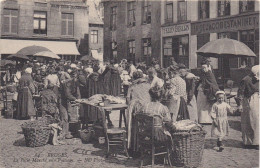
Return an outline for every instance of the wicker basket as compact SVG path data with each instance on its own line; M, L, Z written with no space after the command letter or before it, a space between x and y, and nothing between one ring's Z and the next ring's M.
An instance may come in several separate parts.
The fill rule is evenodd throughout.
M79 130L80 137L82 141L82 143L88 143L92 140L93 132L92 130Z
M48 126L46 122L37 120L38 121L34 121L28 122L26 123L21 126L22 128L25 139L26 145L28 147L36 147L43 146L47 144L49 139L51 129Z
M192 130L172 133L173 146L172 147L172 155L171 159L172 163L175 166L188 167L199 167L200 163L201 162L204 148L204 144L206 132L201 128L203 127L199 127L199 131L197 126L190 129Z

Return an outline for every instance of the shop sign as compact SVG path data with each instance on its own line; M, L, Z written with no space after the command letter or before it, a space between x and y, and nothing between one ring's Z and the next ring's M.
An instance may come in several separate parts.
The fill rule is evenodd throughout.
M222 19L213 20L202 22L192 23L191 26L191 35L201 34L208 33L215 33L222 32L235 31L248 29L252 29L259 28L259 12L258 14L243 16L239 16Z
M190 23L186 23L188 24L181 24L167 27L163 27L162 30L162 36L173 36L178 35L189 34L190 30Z

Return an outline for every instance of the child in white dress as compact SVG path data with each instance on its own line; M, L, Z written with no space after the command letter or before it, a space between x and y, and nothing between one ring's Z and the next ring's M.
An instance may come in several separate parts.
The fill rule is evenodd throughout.
M213 137L217 137L218 138L217 141L218 151L221 152L224 148L223 149L222 139L226 136L228 136L229 129L229 125L227 115L228 112L233 113L231 109L231 106L225 102L224 103L225 96L225 92L223 91L218 91L216 92L217 102L213 104L211 112L211 117L213 121L212 124L211 136Z

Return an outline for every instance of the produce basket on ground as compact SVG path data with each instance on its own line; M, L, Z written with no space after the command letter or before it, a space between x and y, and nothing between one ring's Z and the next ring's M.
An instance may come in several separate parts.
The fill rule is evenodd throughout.
M38 120L34 121L30 121L25 123L21 125L25 139L26 145L28 147L36 147L43 146L47 144L49 139L51 129L48 125L50 124L46 121L48 120Z
M171 152L172 158L171 156L172 165L176 166L185 167L191 167L191 168L195 167L199 167L200 163L201 163L204 147L205 137L206 133L202 128L201 126L197 125L188 130L176 130L173 132L171 132L173 145L172 143L172 154Z
M94 131L90 129L85 129L83 130L79 130L80 137L82 141L82 143L89 143L92 139Z

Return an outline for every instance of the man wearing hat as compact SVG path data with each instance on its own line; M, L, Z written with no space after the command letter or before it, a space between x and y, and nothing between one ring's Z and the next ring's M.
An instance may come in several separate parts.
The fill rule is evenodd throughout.
M71 102L76 101L76 99L80 99L81 98L80 94L79 87L77 79L77 75L76 71L72 71L71 77L73 78L62 84L62 85L60 109L62 123L63 129L63 134L67 140L68 139L73 138L73 137L69 131L69 121L73 120L72 119L72 116L75 116L75 111L73 111Z

